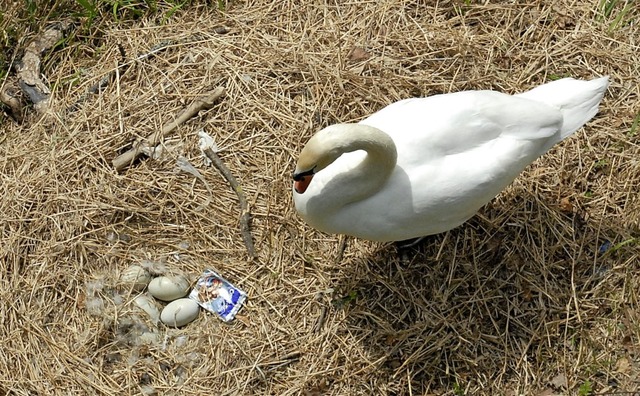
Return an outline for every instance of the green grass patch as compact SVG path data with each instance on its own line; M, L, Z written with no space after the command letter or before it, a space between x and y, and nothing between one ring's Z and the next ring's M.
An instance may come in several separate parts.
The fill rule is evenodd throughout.
M636 22L637 15L633 15L632 11L637 10L638 5L636 0L600 0L599 5L599 9L601 13L600 20L604 22L608 22L608 31L612 32L632 24Z
M578 395L581 396L588 396L592 394L593 393L592 384L589 380L587 380L582 384L581 384L578 390Z

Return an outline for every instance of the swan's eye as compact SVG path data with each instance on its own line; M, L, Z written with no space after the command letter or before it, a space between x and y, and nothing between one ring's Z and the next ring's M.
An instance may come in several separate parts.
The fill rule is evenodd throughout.
M307 171L302 172L298 173L294 173L293 176L292 175L294 181L300 181L306 176L312 176L315 172L316 165L313 168Z

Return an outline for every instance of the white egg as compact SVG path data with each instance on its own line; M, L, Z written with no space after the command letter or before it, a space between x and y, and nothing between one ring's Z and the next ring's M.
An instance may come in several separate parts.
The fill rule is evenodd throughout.
M152 296L163 301L171 301L185 296L189 292L190 286L189 282L184 276L161 276L153 279L149 284L148 289Z
M200 307L198 303L191 299L187 298L181 298L170 303L164 308L160 316L162 322L169 326L177 327L181 327L194 320L198 315Z
M142 294L137 296L133 301L135 305L148 314L153 323L157 323L160 317L160 311L154 299L146 294Z
M142 291L148 285L151 278L148 271L141 267L136 265L132 265L122 272L120 278L120 282L127 287L135 291Z

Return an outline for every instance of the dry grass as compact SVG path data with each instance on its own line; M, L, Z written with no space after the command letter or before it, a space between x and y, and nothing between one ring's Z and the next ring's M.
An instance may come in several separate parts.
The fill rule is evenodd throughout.
M261 395L584 394L640 390L640 270L639 137L630 131L640 112L640 11L634 7L617 26L611 26L624 4L604 17L597 1L564 0L481 4L442 0L434 5L416 1L304 2L260 1L232 3L224 15L212 8L194 7L179 12L164 25L148 21L104 27L97 48L80 41L53 54L43 71L55 88L54 112L20 127L6 120L0 139L0 163L2 244L0 250L0 393L18 395L45 394L180 394ZM291 207L290 178L297 152L314 132L331 123L356 120L401 98L470 89L493 89L515 93L562 75L589 79L607 73L613 82L596 119L535 164L465 226L432 238L413 250L349 239L342 253L340 237L319 234L302 223ZM128 295L114 286L120 270L145 260L165 262L167 269L194 275L211 266L250 294L240 319L228 325L207 314L180 330L161 328L162 342L139 346L134 336L140 329ZM176 130L165 142L172 149L165 159L143 161L119 175L110 163L134 139L156 132L196 98L223 84L228 94L217 106ZM239 231L237 197L215 169L205 167L197 147L197 131L202 128L215 137L223 159L240 182L251 205L258 258L249 262ZM129 61L167 39L174 43L153 57L130 64L101 94L91 96L72 114L64 110L119 63L119 43ZM212 191L190 174L176 172L176 156L183 155L203 174ZM618 249L598 254L606 240ZM227 26L228 34L215 33L217 26Z

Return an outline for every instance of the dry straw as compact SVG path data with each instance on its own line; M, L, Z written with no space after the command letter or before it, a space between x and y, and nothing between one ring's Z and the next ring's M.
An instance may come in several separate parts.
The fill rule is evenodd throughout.
M471 2L453 1L288 2L258 1L230 4L225 14L204 6L183 9L162 25L146 19L128 27L104 26L97 50L78 44L55 52L42 69L54 88L50 114L18 126L6 120L0 139L0 174L2 241L0 253L0 394L39 394L312 395L535 394L630 391L638 389L640 324L639 182L640 11L633 7L616 23L623 1L607 16L598 1ZM331 123L355 121L400 98L472 89L494 89L514 94L563 75L587 79L610 74L612 83L598 116L583 129L526 170L523 175L467 224L407 250L363 241L319 234L301 222L292 208L290 178L297 152L315 131ZM228 325L207 314L180 330L160 328L161 341L144 346L136 342L135 334L153 326L132 311L129 294L118 294L115 285L119 273L129 265L147 260L162 262L167 269L195 274L210 266L248 292L249 299L238 320ZM144 159L118 174L111 161L137 140L157 132L199 97L222 85L227 93L215 106L172 131L163 141L164 155L157 159ZM250 206L257 259L249 260L240 234L237 196L217 170L205 166L196 141L201 128L215 138L221 158L239 182ZM109 73L114 78L100 93L88 96L73 113L65 110ZM171 45L120 70L119 44L130 61L166 41ZM176 171L176 160L181 154L203 175L211 190L192 174Z

